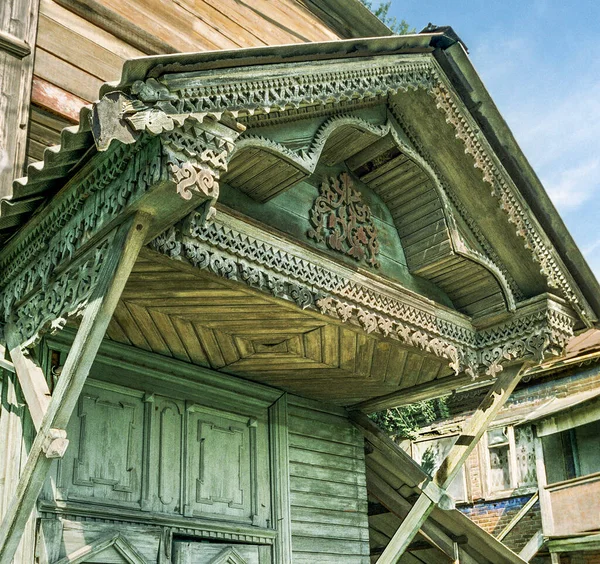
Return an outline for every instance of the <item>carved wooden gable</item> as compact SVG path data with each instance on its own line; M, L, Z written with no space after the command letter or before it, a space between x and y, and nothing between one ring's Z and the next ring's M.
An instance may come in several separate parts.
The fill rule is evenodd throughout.
M574 330L597 319L590 303L536 214L471 113L448 70L427 50L416 54L403 43L415 38L391 38L366 42L294 47L230 54L181 55L127 64L120 85L105 86L88 119L73 136L85 145L92 133L98 152L48 205L0 254L1 318L22 343L32 344L50 326L59 327L89 302L95 274L117 245L107 233L128 214L144 209L153 216L146 247L116 310L108 335L117 341L344 405L443 380L450 385L452 375L495 375L506 365L526 357L538 360L561 349ZM104 470L84 452L77 461L77 489L100 483L109 496L136 497L136 480L117 471L126 462L122 454L114 468ZM236 445L227 454L247 461L253 426L224 421L212 427L197 423L197 438L206 449L225 428ZM203 490L201 475L187 511L208 498L251 520L253 514L233 489L216 500ZM112 408L89 398L78 418L81 422L113 409L116 417L137 433L134 407ZM33 190L48 179L34 172L27 185ZM166 419L176 421L179 404ZM186 408L185 418L200 417ZM334 373L339 385L330 385Z

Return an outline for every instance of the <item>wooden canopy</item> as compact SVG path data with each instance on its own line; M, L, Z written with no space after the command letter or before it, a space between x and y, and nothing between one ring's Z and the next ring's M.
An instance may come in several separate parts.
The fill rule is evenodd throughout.
M63 132L63 146L45 151L44 161L29 168L29 178L16 182L14 197L0 202L0 229L6 242L0 253L0 328L24 379L38 434L19 490L0 537L9 538L28 515L51 460L67 448L64 429L104 334L116 341L355 410L372 411L412 397L443 394L475 379L491 380L508 367L506 381L499 380L499 398L506 398L524 362L538 362L562 349L575 329L597 323L598 289L581 258L565 252L569 240L556 226L556 212L540 211L530 201L547 198L523 165L518 174L505 166L507 150L517 162L525 159L509 142L501 149L497 140L507 138L504 126L491 120L484 128L463 89L466 81L484 100L486 93L469 71L462 45L442 32L421 35L137 59L126 64L120 84L103 87L100 101L82 113L80 127ZM51 399L41 371L22 352L49 329L57 330L83 314L77 337ZM452 474L468 452L459 447L447 470ZM449 68L449 56L465 71L459 80ZM430 498L421 504L423 520L432 509ZM477 426L470 441L484 431ZM481 425L489 418L482 410Z

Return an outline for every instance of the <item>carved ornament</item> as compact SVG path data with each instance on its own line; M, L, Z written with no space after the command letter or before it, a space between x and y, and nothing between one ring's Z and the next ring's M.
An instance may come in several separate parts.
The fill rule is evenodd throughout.
M360 192L355 188L351 176L345 172L338 177L325 179L321 184L320 194L314 201L310 214L310 221L313 227L307 232L308 237L319 243L325 243L328 247L351 257L358 261L365 261L370 267L379 267L380 263L376 258L379 251L378 232L372 220L369 206L363 202Z
M75 186L68 196L57 202L53 211L45 216L15 248L5 256L0 264L0 332L15 308L19 306L18 321L22 336L28 339L39 333L45 324L56 319L50 316L64 317L70 308L69 303L83 283L82 277L89 269L82 267L81 273L76 269L68 268L55 280L54 272L69 265L83 245L164 177L159 141L144 138L134 145L116 145L100 157L97 166ZM98 249L99 256L94 259L99 267L104 251L102 244Z
M524 239L526 248L530 249L551 286L560 289L564 296L584 318L590 320L593 316L584 298L540 227L521 201L519 193L508 174L499 163L471 117L463 112L461 103L444 77L436 62L430 57L403 55L400 60L393 56L382 56L367 66L361 61L344 62L333 70L330 62L295 64L296 72L291 76L275 65L269 68L271 72L257 75L257 69L232 71L228 84L205 77L200 81L192 72L187 78L181 74L139 81L133 85L132 92L138 99L138 105L147 117L130 117L130 122L142 124L146 131L156 130L154 111L165 114L165 129L188 116L218 119L227 118L242 121L253 116L264 116L267 123L270 112L297 112L301 109L308 113L338 106L348 108L347 103L358 104L379 99L384 100L386 96L413 89L424 89L434 97L438 106L465 145L466 152L474 157L476 166L482 170L484 180L492 186L492 192L500 201L500 206L508 215L508 220L515 225L517 234ZM516 290L510 279L506 279L506 287ZM498 279L504 284L505 272Z
M253 236L215 222L206 224L196 215L185 222L185 227L173 227L154 240L149 246L160 253L230 280L235 280L279 298L294 302L299 307L312 310L362 328L365 332L379 334L445 359L456 373L463 371L474 377L480 374L495 375L507 364L525 358L538 360L561 351L573 333L575 318L569 309L545 296L521 306L510 320L482 331L476 331L473 326L447 315L437 314L409 299L387 295L309 259L304 251L302 258L289 243L285 251Z

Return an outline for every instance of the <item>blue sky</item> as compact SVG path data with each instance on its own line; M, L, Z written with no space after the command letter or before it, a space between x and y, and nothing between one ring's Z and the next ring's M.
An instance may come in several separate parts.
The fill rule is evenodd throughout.
M580 248L598 278L600 274L600 54L597 36L600 25L600 2L585 1L577 2L541 0L470 0L422 0L416 1L392 0L390 14L405 20L418 31L431 22L437 25L451 25L467 46L473 63L524 152L533 166Z

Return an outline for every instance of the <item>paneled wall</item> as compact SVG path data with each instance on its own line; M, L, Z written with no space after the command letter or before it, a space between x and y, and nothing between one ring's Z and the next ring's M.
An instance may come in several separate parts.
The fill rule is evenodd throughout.
M81 396L67 431L71 443L64 459L56 463L40 500L41 520L36 546L42 562L52 563L90 550L90 561L104 562L126 552L138 555L142 562L162 562L177 555L176 562L208 562L213 540L225 551L227 541L238 544L248 562L287 562L292 555L294 563L367 563L369 551L363 438L348 421L343 410L285 394L272 389L168 359L157 361L154 355L107 342Z

